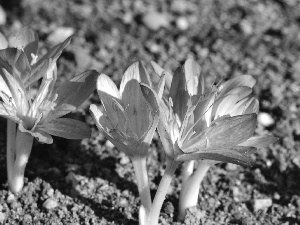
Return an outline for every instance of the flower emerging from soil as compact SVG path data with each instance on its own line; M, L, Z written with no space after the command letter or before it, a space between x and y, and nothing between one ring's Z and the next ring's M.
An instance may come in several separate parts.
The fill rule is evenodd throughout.
M71 37L67 39L62 43L54 47L45 55L41 59L37 60L37 41L34 31L28 27L24 27L16 37L17 41L13 41L13 47L0 50L0 83L1 87L0 94L2 101L0 104L0 115L13 121L19 125L19 129L23 132L27 132L38 139L41 142L50 144L52 141L51 135L74 139L80 139L89 137L90 133L90 129L86 124L76 120L61 117L76 109L94 90L96 80L98 75L96 71L88 71L78 75L66 82L56 89L54 88L57 77L56 61L65 47L70 43ZM36 83L42 77L42 81L37 93L33 94Z
M161 103L161 117L158 129L167 156L172 159L178 161L187 161L197 159L207 159L219 161L230 162L242 165L251 165L251 159L248 154L254 151L253 147L239 145L252 137L256 126L256 122L257 100L249 97L251 91L251 87L244 86L236 88L241 81L243 84L251 81L250 85L254 85L252 76L245 76L238 80L233 82L228 82L218 88L214 86L205 87L204 82L204 77L200 74L201 70L200 66L192 59L188 59L183 66L178 68L175 72L172 81L169 92L165 97ZM165 70L159 68L158 64L154 64L157 72L160 73Z
M67 38L64 42L54 47L46 54L39 59L37 55L38 43L38 38L36 34L29 26L24 26L15 37L10 40L9 45L3 45L0 51L0 96L2 101L0 103L0 116L7 118L7 167L8 181L10 189L13 193L18 194L22 189L24 182L24 172L31 150L34 136L41 142L49 144L53 142L51 135L72 139L81 139L89 137L91 132L90 128L84 123L73 119L65 118L59 118L78 108L83 102L94 91L96 80L99 74L95 71L88 71L78 75L56 88L55 85L57 74L56 61L61 54L62 50L70 43L71 37ZM39 80L42 80L39 86ZM36 87L39 87L35 93Z
M140 223L144 224L152 203L151 200L146 164L146 157L148 156L150 144L159 120L159 98L157 94L162 92L164 84L164 78L160 80L159 85L154 87L151 82L149 76L144 67L140 62L135 62L126 70L121 82L119 91L114 83L107 75L101 74L98 79L97 84L97 88L99 96L103 105L103 109L98 108L96 105L91 105L90 110L98 128L103 132L107 139L111 141L119 150L124 152L131 158L136 175L138 187L142 205L140 211Z

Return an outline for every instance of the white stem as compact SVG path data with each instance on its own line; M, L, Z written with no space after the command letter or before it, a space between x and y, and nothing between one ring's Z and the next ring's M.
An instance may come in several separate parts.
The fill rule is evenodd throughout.
M148 219L148 224L146 225L157 225L158 223L160 212L168 190L177 167L178 167L179 163L168 159L166 169L158 187L154 200L150 211Z
M183 187L188 179L192 174L194 171L194 167L195 161L193 160L189 161L188 161L183 164L182 171L181 170L182 178L182 187Z
M186 181L184 186L182 187L180 195L179 204L179 211L178 220L183 221L185 217L186 213L186 209L197 205L199 192L200 185L202 181L208 170L212 164L206 160L202 160L195 171Z
M146 157L142 157L144 158L132 158L132 161L134 168L136 176L138 189L141 201L141 205L143 206L146 213L147 214L149 213L152 203L151 199L149 183L148 178L146 162Z
M11 184L13 173L14 163L16 155L15 145L16 135L16 123L8 119L7 120L7 141L6 145L7 155L7 177L9 186L11 186Z
M25 168L27 164L31 151L33 142L33 138L30 134L22 132L18 130L17 132L16 139L16 158L14 163L14 167L12 180L11 184L10 189L14 194L18 194L22 189L24 184L24 176Z

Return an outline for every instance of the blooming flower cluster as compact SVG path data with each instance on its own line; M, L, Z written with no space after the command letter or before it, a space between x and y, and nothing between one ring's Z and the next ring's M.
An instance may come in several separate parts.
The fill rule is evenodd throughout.
M250 75L239 76L217 85L207 84L200 67L193 59L189 59L172 74L153 62L151 63L159 79L152 79L141 62L135 62L125 71L119 90L111 79L105 74L98 75L96 71L83 72L59 86L55 86L57 75L56 61L70 42L71 37L67 38L64 42L50 49L48 53L39 58L37 54L38 46L38 37L30 27L26 26L9 42L3 42L0 54L0 115L8 119L7 134L7 149L8 183L12 192L18 194L23 186L24 172L32 146L34 136L40 142L51 144L53 141L51 135L72 139L80 139L89 137L91 130L85 123L75 120L61 117L79 107L96 88L103 107L91 104L90 111L99 130L120 150L129 156L134 166L141 203L139 218L141 225L158 225L159 213L176 169L183 161L188 165L183 167L183 178L179 206L179 220L184 218L186 208L196 204L201 181L209 168L219 162L233 163L244 166L251 166L254 162L252 155L258 148L267 146L277 140L272 136L253 136L256 127L259 104L251 92L256 80ZM157 128L166 156L166 169L153 201L151 199L146 162L151 142ZM198 166L194 168L194 161L198 161Z

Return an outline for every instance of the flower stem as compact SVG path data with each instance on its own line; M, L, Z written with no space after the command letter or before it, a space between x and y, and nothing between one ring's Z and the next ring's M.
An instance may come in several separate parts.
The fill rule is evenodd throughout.
M149 221L148 225L156 225L158 224L159 216L163 203L172 180L172 178L179 164L180 163L169 159L168 158L166 169L164 174L162 178L155 196L150 212L148 221Z
M182 173L182 186L184 186L186 182L191 175L194 171L194 167L195 161L193 160L189 161L188 161L183 164L182 170L181 175Z
M146 157L141 157L143 158L132 158L132 161L134 168L136 176L138 189L141 201L141 204L144 208L147 214L149 213L152 203L151 199L149 183L148 178L146 162Z
M14 194L18 194L22 189L24 184L24 176L25 168L27 164L31 151L33 142L33 138L30 134L22 132L18 130L17 132L16 139L16 157L15 159L13 173L11 182L10 189Z
M11 186L11 182L13 174L14 163L16 155L15 145L16 135L16 123L8 119L7 120L7 143L6 147L7 153L7 177L9 186Z
M179 212L178 219L179 221L183 221L185 217L186 211L187 208L192 207L197 205L200 186L201 183L203 179L211 165L212 164L205 160L201 160L203 161L200 161L198 166L194 173L188 178L182 187L180 194L179 205Z

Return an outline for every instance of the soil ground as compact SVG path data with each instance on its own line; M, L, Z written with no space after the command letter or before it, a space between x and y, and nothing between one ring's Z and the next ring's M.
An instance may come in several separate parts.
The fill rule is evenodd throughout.
M260 100L260 111L268 114L275 121L266 127L263 120L258 125L257 134L272 133L281 139L268 148L259 150L254 156L256 163L251 169L229 164L220 164L210 169L201 186L198 207L189 210L184 224L282 224L287 225L300 224L300 95L300 1L296 0L285 1L279 0L233 0L153 1L85 0L67 1L12 0L0 2L7 15L7 22L0 26L1 32L10 37L23 24L29 24L37 31L40 38L40 49L42 54L53 45L53 33L60 27L72 28L76 31L71 44L63 53L58 62L59 83L82 71L93 69L111 76L118 85L126 67L136 60L141 60L151 72L150 61L155 61L169 71L173 71L189 57L194 57L201 65L202 71L209 79L224 80L243 74L253 75L257 81L255 88L255 96ZM81 141L70 141L56 137L52 145L43 145L35 142L25 175L26 179L24 190L18 198L12 199L7 190L5 141L6 137L6 121L0 118L0 224L114 224L137 225L139 200L132 164L129 159L110 144L97 129L88 111L89 103L101 104L95 92L91 97L74 116L88 123L93 129L92 137ZM181 176L178 169L162 209L159 223L179 225L176 219ZM164 159L159 141L156 136L151 147L153 151L148 160L149 176L153 198L164 169ZM260 200L267 200L270 205L263 207ZM158 12L160 16L150 17L153 11Z

